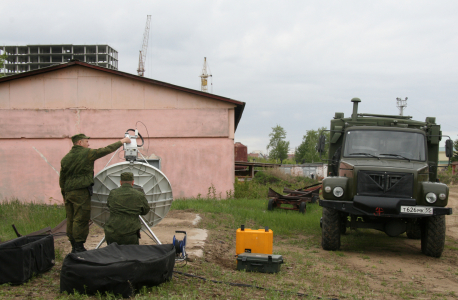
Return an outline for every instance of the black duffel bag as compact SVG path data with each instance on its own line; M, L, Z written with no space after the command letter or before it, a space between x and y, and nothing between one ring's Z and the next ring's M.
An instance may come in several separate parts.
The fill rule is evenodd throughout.
M8 283L15 284L21 284L29 280L34 275L46 272L48 270L54 266L55 262L54 240L52 235L38 235L36 236L23 236L0 244L0 284Z
M66 256L64 260L60 276L60 293L65 291L70 294L76 292L83 294L95 294L97 291L103 294L107 292L117 295L121 294L124 297L129 297L135 294L135 291L145 286L149 287L158 285L166 281L171 279L175 262L175 248L172 244L154 245L120 245L113 243L104 248L77 253L71 253Z

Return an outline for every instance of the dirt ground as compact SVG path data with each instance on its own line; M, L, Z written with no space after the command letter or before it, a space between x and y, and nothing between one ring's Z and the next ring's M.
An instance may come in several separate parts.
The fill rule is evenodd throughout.
M198 224L201 219L199 215L188 211L170 211L164 219L156 226L151 229L161 243L165 244L172 243L174 234L178 240L183 240L185 234L179 233L175 233L175 231L186 231L187 235L187 242L186 251L191 260L197 257L202 257L206 238L207 238L207 230L199 228ZM98 244L104 235L103 230L99 227L95 225L91 226L90 234L85 244L86 249L94 249ZM141 245L151 245L156 243L142 232L140 242ZM104 242L100 248L106 247L106 243ZM69 250L71 245L67 245Z

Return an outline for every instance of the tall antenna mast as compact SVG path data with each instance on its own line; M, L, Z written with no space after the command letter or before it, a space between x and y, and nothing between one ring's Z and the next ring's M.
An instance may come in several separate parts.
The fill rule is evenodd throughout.
M199 77L201 77L201 90L204 92L208 92L208 77L212 77L211 72L209 75L207 71L207 66L206 57L204 57L204 62L203 66L202 73ZM212 86L212 83L211 84Z
M145 29L143 41L142 50L140 50L139 55L139 62L138 69L137 71L139 76L144 76L145 68L145 64L147 52L149 35L150 23L151 19L151 15L147 15L147 19Z
M403 116L404 107L405 108L407 107L407 103L408 97L405 97L405 100L403 100L400 98L396 98L397 102L397 106L400 111L400 115Z

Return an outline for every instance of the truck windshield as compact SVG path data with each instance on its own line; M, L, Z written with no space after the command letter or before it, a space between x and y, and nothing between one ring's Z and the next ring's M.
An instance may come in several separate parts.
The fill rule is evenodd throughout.
M425 148L425 136L419 133L398 131L363 130L351 130L346 133L344 152L343 157L366 157L389 158L426 161Z

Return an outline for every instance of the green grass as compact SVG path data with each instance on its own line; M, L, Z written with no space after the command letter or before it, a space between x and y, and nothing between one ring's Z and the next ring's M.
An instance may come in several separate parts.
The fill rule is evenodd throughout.
M184 200L175 200L172 205L172 209L184 210L191 209L200 212L212 213L217 226L222 225L227 228L239 228L242 224L249 228L252 226L257 229L266 227L267 226L274 231L275 234L290 236L298 234L307 235L320 235L321 231L319 227L322 209L318 204L307 204L307 210L306 214L302 214L297 211L291 211L276 208L272 211L267 210L268 199L231 199L223 200L201 199L192 199Z
M453 291L436 292L429 286L420 289L409 270L399 266L391 266L390 258L384 253L397 257L404 254L408 260L411 247L405 235L393 238L381 232L367 229L351 230L341 237L342 245L340 251L322 251L321 246L321 231L319 226L322 209L318 204L307 204L307 214L275 208L272 212L267 210L267 190L269 186L281 193L284 187L297 188L312 184L296 180L285 185L283 179L279 180L264 176L252 181L236 182L233 192L228 195L220 195L212 185L207 194L196 199L177 199L172 204L171 210L188 210L200 214L203 219L197 227L209 230L203 258L196 258L190 263L176 270L220 281L252 284L270 289L265 291L208 282L175 274L173 280L156 287L142 289L131 299L314 299L318 297L346 299L404 299L421 298L438 299L456 297ZM283 255L285 261L279 273L273 274L241 272L234 270L235 232L243 224L246 228L257 229L267 226L274 231L274 253ZM16 237L10 225L15 223L22 235L48 226L53 227L65 218L64 206L26 205L14 201L0 204L0 238L4 240ZM59 275L64 253L60 244L56 243L56 267L21 286L0 285L0 299L36 298L41 299L120 299L113 294L85 295L68 295L59 293ZM446 250L453 259L444 261L421 257L427 263L422 267L428 270L430 264L440 263L446 265L442 270L451 276L458 275L454 255L458 244L454 239L447 237ZM307 297L296 297L295 292L307 293ZM273 290L284 290L292 293L283 294ZM352 259L357 258L357 264L350 263ZM227 261L234 262L234 267L230 267ZM226 200L221 197L228 196Z
M0 238L2 242L12 239L17 237L12 227L13 223L21 235L25 235L39 230L49 226L49 227L53 228L66 218L64 205L52 205L29 203L22 203L16 200L0 203Z
M307 204L306 214L278 209L267 211L267 199L230 199L226 200L204 199L175 200L172 205L172 210L190 210L202 215L202 221L198 226L209 230L208 244L202 258L198 258L177 270L220 281L252 284L270 289L266 291L250 288L235 287L225 284L218 284L176 274L171 281L156 287L142 289L131 299L153 299L157 298L178 299L314 299L317 297L355 299L399 299L456 297L452 291L437 293L427 288L418 288L409 270L396 266L384 271L379 269L390 264L389 258L381 260L378 251L390 251L392 255L400 255L393 252L407 237L391 238L380 232L361 229L342 236L342 251L323 251L320 246L321 236L319 224L322 209L316 204ZM257 229L268 225L274 232L274 252L284 256L285 262L279 273L274 274L239 272L220 262L234 259L232 246L235 242L235 231L242 223L248 228ZM59 274L64 254L56 247L56 266L48 272L38 276L22 286L0 285L0 299L52 299L120 299L112 294L101 294L92 296L59 294ZM34 220L34 227L30 227L30 231L35 231L44 227L53 225L49 223L50 216L56 215L56 223L60 222L65 214L62 206L45 206L12 202L0 204L2 217L6 211L9 216L7 223L17 223L19 219ZM458 274L456 265L452 264L443 269L452 276ZM353 257L366 262L358 267L347 262ZM307 293L308 297L296 297L295 292ZM412 248L404 246L398 252L405 253ZM221 248L211 248L217 245L214 241L223 241ZM14 233L8 224L2 221L2 226ZM273 290L281 290L292 293L283 294ZM39 224L37 218L44 220L46 224ZM430 264L436 262L429 259Z

